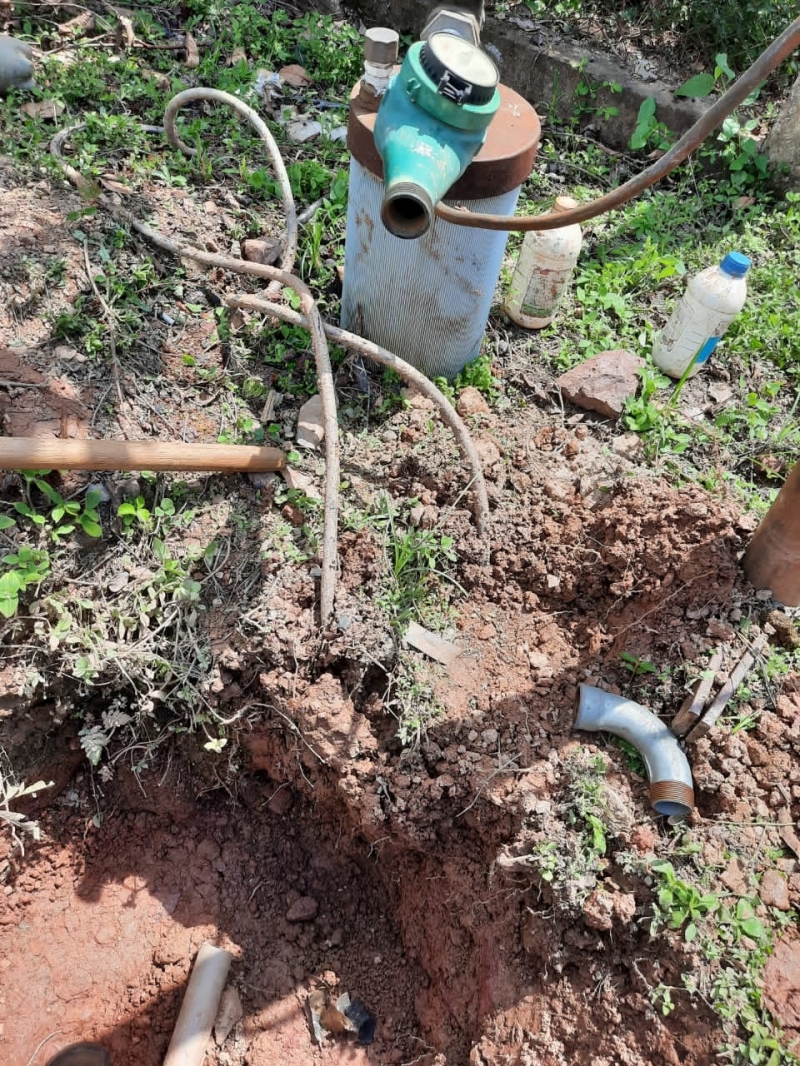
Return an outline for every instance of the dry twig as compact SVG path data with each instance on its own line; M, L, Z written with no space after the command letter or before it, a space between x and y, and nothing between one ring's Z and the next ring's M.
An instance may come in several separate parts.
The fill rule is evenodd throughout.
M695 725L702 714L706 702L710 694L722 662L722 650L717 648L696 686L694 693L689 696L674 718L671 724L672 733L681 738Z

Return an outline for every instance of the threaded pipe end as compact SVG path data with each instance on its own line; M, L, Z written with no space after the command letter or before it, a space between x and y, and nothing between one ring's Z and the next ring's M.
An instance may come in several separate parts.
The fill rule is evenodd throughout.
M396 237L406 239L416 239L425 234L430 227L434 216L434 204L430 195L423 187L412 182L397 182L387 189L381 208L381 218L386 229Z
M694 795L692 787L680 781L660 781L651 783L650 792L650 799L651 805L658 814L669 817L685 818L690 814L694 806Z

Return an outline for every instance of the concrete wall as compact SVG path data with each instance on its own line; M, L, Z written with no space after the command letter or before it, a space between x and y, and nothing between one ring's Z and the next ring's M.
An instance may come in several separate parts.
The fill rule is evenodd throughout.
M798 77L789 96L765 142L765 150L772 164L776 169L774 177L775 184L780 188L800 191L800 77Z

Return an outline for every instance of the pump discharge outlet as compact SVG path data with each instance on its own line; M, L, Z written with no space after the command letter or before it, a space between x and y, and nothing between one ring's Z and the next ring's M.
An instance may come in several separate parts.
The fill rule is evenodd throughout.
M348 138L351 157L341 324L394 352L430 377L452 378L478 355L503 260L507 233L470 230L441 221L433 213L438 200L463 205L470 210L514 215L521 186L532 170L541 132L536 111L519 95L499 83L495 63L472 41L452 33L435 32L413 45L379 97L363 79L351 93Z

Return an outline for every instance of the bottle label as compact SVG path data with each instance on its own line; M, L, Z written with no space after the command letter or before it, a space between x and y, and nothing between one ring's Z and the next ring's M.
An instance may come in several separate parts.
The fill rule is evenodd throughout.
M698 352L695 362L698 365L705 363L709 358L717 346L721 338L719 336L715 336L708 339Z
M533 317L545 317L552 314L560 301L571 277L572 269L563 270L543 270L531 277L521 303L521 310L523 314Z

